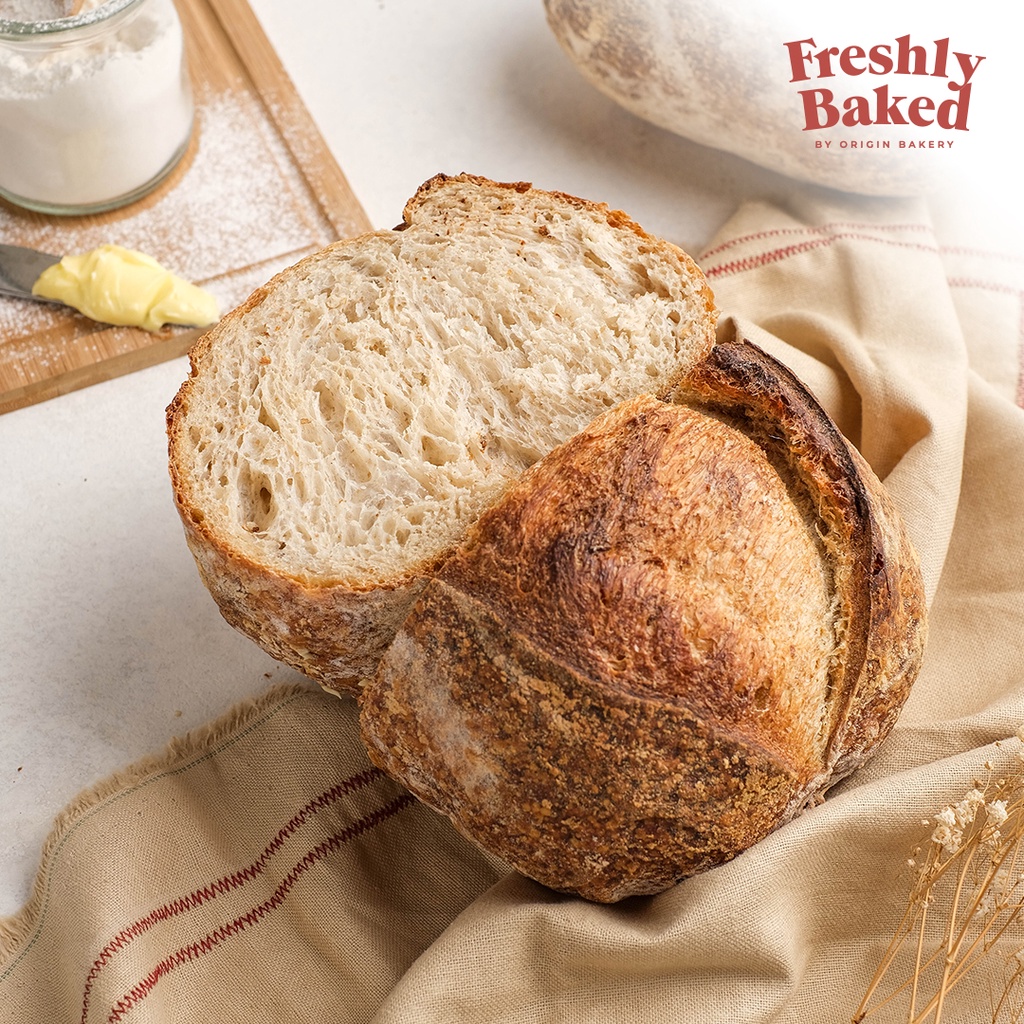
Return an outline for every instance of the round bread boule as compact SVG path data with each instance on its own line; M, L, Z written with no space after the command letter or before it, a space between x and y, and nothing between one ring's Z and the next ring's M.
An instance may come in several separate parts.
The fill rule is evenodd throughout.
M918 672L925 639L925 603L919 565L893 505L871 470L793 375L748 342L721 342L667 402L646 395L618 405L527 471L481 519L427 585L361 696L362 732L372 760L451 820L469 838L544 885L602 902L662 891L681 878L725 862L782 825L859 765L890 730Z

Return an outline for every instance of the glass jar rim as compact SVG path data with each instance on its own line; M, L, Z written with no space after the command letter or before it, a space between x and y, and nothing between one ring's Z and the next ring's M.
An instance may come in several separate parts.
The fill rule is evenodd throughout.
M0 17L0 38L29 38L70 31L105 21L142 0L105 0L100 5L79 14L62 18L25 22Z

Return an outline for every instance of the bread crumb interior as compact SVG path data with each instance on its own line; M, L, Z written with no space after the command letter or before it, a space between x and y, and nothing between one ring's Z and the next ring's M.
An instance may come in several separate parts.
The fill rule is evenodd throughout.
M600 213L558 201L494 192L488 217L452 201L429 208L410 226L338 244L274 281L269 298L226 325L194 381L187 421L193 506L205 510L212 528L244 555L299 577L366 584L404 576L460 539L466 528L522 471L621 399L662 389L671 368L686 369L706 350L707 299L682 253Z

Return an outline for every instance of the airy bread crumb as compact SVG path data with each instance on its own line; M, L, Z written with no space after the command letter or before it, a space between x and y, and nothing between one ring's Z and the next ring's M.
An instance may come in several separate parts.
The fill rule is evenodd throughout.
M348 686L372 665L392 630L382 626L375 640L360 628L358 644L347 658L343 635L328 641L328 652L309 633L331 632L317 607L328 592L410 589L521 472L621 399L664 390L712 348L716 314L712 296L696 264L677 247L649 236L620 212L565 195L463 175L430 179L406 206L404 225L335 244L282 273L205 337L194 350L192 373L169 410L172 475L183 520L204 577L228 617L274 653L324 682ZM238 596L253 585L261 589L262 612ZM281 623L288 618L311 620L295 628ZM401 600L386 615L400 617Z

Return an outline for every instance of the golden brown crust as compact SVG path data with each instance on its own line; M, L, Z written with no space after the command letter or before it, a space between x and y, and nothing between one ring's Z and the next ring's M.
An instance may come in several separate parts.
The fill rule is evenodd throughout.
M839 644L842 657L837 658L830 699L828 764L833 782L856 768L891 729L920 667L926 636L926 607L920 565L901 519L886 490L854 446L849 443L814 398L789 369L751 343L736 337L720 342L674 394L677 401L691 396L709 410L735 417L778 464L785 464L795 473L817 505L824 542L834 565L836 595L841 604Z
M790 371L747 342L726 340L665 403L646 397L621 404L529 470L479 522L421 595L362 697L363 734L372 759L452 820L464 833L544 884L603 902L662 890L680 878L729 859L783 823L860 762L890 729L920 665L924 639L924 585L897 513L869 468Z
M448 816L465 835L546 885L603 902L662 891L684 876L715 866L773 829L784 812L795 783L792 767L748 738L692 714L684 705L635 694L575 672L505 626L488 607L440 580L432 581L384 660L375 684L362 695L364 732L371 758L426 802Z
M308 676L332 693L356 692L364 679L373 674L380 659L423 586L427 575L406 583L360 589L338 583L305 583L283 573L272 573L192 526L188 517L183 517L186 540L202 580L226 621L255 642L272 657Z

